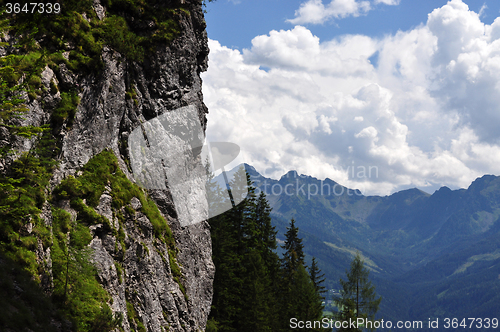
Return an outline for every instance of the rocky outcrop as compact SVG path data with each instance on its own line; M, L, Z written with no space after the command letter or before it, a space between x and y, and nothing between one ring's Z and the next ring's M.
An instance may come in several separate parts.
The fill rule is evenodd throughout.
M106 149L112 150L118 159L121 170L134 182L127 163L129 158L126 144L128 135L142 123L177 108L191 105L197 108L202 127L206 127L206 107L203 103L200 73L207 69L208 46L201 0L184 0L182 6L188 10L179 16L180 34L167 46L148 49L143 61L128 61L124 55L105 45L102 54L103 67L99 72L83 73L69 70L63 62L56 71L47 66L41 75L41 83L45 88L43 94L29 103L29 112L22 121L24 125L40 125L48 122L51 114L46 111L54 108L61 101L61 93L53 87L69 87L76 92L80 100L71 127L64 122L58 133L61 147L58 166L51 180L51 191L68 175L78 176L81 168L94 156ZM139 330L137 322L129 316L132 304L136 317L148 331L204 331L210 309L214 268L211 258L211 243L208 221L182 227L177 218L172 199L168 191L152 190L148 192L168 224L175 238L176 258L182 277L175 280L166 244L155 237L152 223L141 210L141 202L135 197L118 211L113 205L109 187L101 196L95 211L109 220L118 229L120 221L124 226L125 239L123 243L118 240L116 234L100 224L90 226L93 238L89 246L93 249L92 259L97 268L99 281L112 298L109 304L113 311L123 313L123 331ZM50 250L39 244L39 261L46 265L47 275L42 276L44 286L50 289ZM0 139L9 141L20 151L28 151L33 141L12 138L5 132ZM104 19L106 7L98 0L93 1L98 19ZM76 213L66 201L55 201L51 203L70 212L76 219ZM47 225L51 226L51 214L48 206L41 215ZM117 212L123 212L124 220L118 221ZM135 213L126 213L124 209L133 209Z

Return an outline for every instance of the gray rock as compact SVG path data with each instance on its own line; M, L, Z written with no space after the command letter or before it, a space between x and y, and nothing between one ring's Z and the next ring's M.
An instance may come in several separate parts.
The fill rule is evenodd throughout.
M108 194L105 193L101 195L98 206L95 208L96 212L107 218L110 222L113 222L113 212L111 206L112 201L112 197ZM117 227L117 224L113 226Z
M139 210L142 206L141 202L140 201L137 197L133 197L131 200L131 205L134 210Z
M41 81L44 86L48 89L50 88L50 83L51 81L54 77L54 73L47 65L43 71L42 70L41 77Z
M105 10L103 6L101 4L99 0L94 0L93 5L95 11L99 19L99 20L103 20L105 17Z
M206 117L207 109L203 102L200 73L207 69L208 47L202 8L199 0L182 0L192 15L181 15L181 35L168 45L147 55L144 62L129 62L123 55L105 46L102 55L104 66L99 74L75 74L62 62L54 73L48 66L42 73L42 83L47 90L42 97L43 103L34 100L28 104L29 111L18 124L38 126L49 122L51 110L56 106L61 98L59 92L52 94L49 82L54 81L58 86L79 92L80 102L71 128L61 127L59 135L62 145L59 157L60 163L51 180L51 191L63 179L69 175L76 175L91 158L105 149L111 149L118 158L120 168L132 182L132 177L127 166L128 154L126 143L131 132L142 123L162 114L184 106L196 107L202 127L206 130ZM148 331L204 331L212 299L212 284L215 270L211 258L211 244L209 228L207 221L183 227L178 220L171 193L167 190L151 190L148 195L155 201L173 233L177 249L177 261L183 276L179 280L185 289L186 297L172 274L167 246L155 237L152 223L141 211L142 205L136 197L127 203L137 212L131 216L124 207L120 212L125 216L123 224L125 248L116 237L116 232L120 226L112 204L112 189L107 187L95 210L109 220L114 230L105 225L92 225L92 258L97 268L100 282L113 299L110 303L112 310L123 314L123 329L127 332L137 328L129 325L127 314L127 301L133 305L140 319ZM41 278L44 287L50 291L52 282L50 250L39 243L37 250L37 259L47 272ZM6 141L21 152L29 151L35 140L13 138L1 130L0 141ZM47 203L43 207L41 216L49 227L52 223L51 206ZM77 212L70 207L69 201L52 202L72 214L72 222L76 221ZM99 19L104 19L105 11L99 0L94 0L93 7ZM126 92L134 88L137 101L126 99ZM7 167L8 159L0 161L0 169ZM197 204L195 199L187 200L188 204ZM121 284L118 274L117 265L121 270ZM9 40L10 36L4 35L1 40ZM6 48L0 48L0 53L5 53Z

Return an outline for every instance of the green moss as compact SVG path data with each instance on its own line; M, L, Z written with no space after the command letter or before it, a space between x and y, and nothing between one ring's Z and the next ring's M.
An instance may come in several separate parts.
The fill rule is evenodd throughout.
M135 309L131 303L127 301L126 300L127 313L127 317L130 325L133 326L133 323L137 315Z
M30 100L35 100L37 97L37 95L35 91L30 90L28 93L28 96Z
M191 13L189 12L190 11L184 8L179 8L179 10L185 14L185 15L190 16Z
M169 259L169 263L173 277L179 277L182 275L180 269L180 268L177 263L175 256L175 253L171 250L169 248L168 253Z
M102 224L106 226L106 230L109 231L113 229L113 228L109 220L105 217L97 213L94 208L90 207L86 204L85 204L81 198L73 198L71 201L71 207L78 211L78 220L83 222L88 225L97 224Z
M50 90L51 94L56 94L59 90L54 80L51 80L50 85Z
M175 257L175 252L169 249L168 248L169 262L170 268L173 276L174 281L178 284L180 289L184 296L187 302L188 298L187 293L186 294L185 288L181 280L182 279L182 275L181 270L179 266Z
M4 81L8 84L8 87L12 87L16 85L20 79L21 77L22 72L21 71L9 66L4 66L1 70L0 72Z
M123 274L123 269L120 263L115 261L115 267L117 272L119 283L122 284L123 282L122 276Z
M155 236L167 245L170 249L175 250L175 241L173 235L164 218L159 211L155 203L145 195L141 188L129 181L120 169L116 158L113 152L109 150L105 150L92 158L82 169L83 174L77 178L70 176L63 180L59 186L54 190L54 194L57 199L71 199L71 206L79 212L78 218L87 223L91 224L102 223L110 226L109 220L97 214L93 208L98 205L99 199L104 192L107 185L111 188L110 194L112 197L112 205L114 209L118 210L124 207L128 214L136 213L128 205L133 197L137 197L140 201L142 206L141 210L151 222L153 226ZM124 218L120 211L117 215L120 223L123 223ZM125 248L123 243L124 237L124 233L120 240L124 249ZM87 204L82 203L84 198Z
M58 226L54 227L53 230L54 235L56 236L60 233L64 235L65 234L69 232L71 228L70 223L71 225L71 216L66 210L56 208L52 210L53 223ZM63 239L63 237L60 238Z
M42 241L46 246L50 241L50 233L40 215L42 206L46 199L45 194L45 189L48 184L55 163L53 159L54 155L57 151L54 141L47 133L38 138L35 148L29 153L22 154L12 165L8 176L0 176L0 227L0 250L4 255L17 262L33 275L34 280L39 281L39 270L36 260L36 255L31 251L37 248L37 235L42 235ZM27 226L30 222L34 228L31 234L27 234Z
M165 220L159 211L156 205L149 197L147 198L143 195L139 198L142 205L141 210L149 219L153 225L154 230L157 237L161 240L166 243L169 248L175 248L175 241L172 233Z
M141 321L137 321L137 324L138 332L147 332L147 330Z
M53 225L54 241L51 249L53 266L54 286L53 297L56 303L60 304L63 311L73 323L77 331L110 331L117 327L121 324L121 317L113 315L107 303L111 298L96 279L96 269L90 262L91 250L87 247L92 238L88 227L77 221L72 223L70 214L62 209L54 208L52 212L53 216Z
M81 195L82 193L82 186L80 181L74 178L74 176L70 175L62 181L58 187L54 190L54 195L59 199L69 199L73 197L77 197Z
M0 58L0 66L3 75L7 75L9 83L16 83L22 75L26 75L26 81L35 84L40 84L42 80L38 81L41 73L45 65L44 55L39 51L33 51L26 54L18 55L10 55Z
M113 15L105 19L101 28L102 30L102 36L106 43L119 52L131 60L142 61L144 58L144 49L141 45L145 39L131 31L130 30L124 17Z
M149 257L150 251L149 253L149 248L147 246L144 242L141 242L141 246L142 245L144 250L147 254Z
M134 87L125 93L125 99L127 100L131 100L131 98L136 106L140 103L139 102L137 96L137 94L135 89Z
M21 264L25 271L32 275L37 284L40 280L38 274L38 266L36 262L36 256L34 252L27 248L23 246L18 240L10 244L12 245L7 245L2 248L5 256L14 261Z
M37 245L37 238L33 236L22 236L24 237L20 237L19 240L23 246L25 248L33 251L36 249Z
M125 99L129 100L132 99L137 99L137 93L133 87L132 89L131 89L125 93Z
M37 76L31 76L28 81L28 85L33 88L37 89L41 87L41 78Z
M85 55L80 52L72 50L69 55L69 60L64 61L67 65L68 69L76 72L81 71L85 71L85 70L89 71L96 67L100 66L99 60L93 57Z
M116 215L118 220L119 226L119 228L116 236L121 246L123 255L123 258L126 250L125 240L124 223L125 218L121 212L122 211L118 211L117 215ZM117 251L118 247L116 244L116 249Z
M136 213L136 212L130 205L126 205L125 207L125 211L131 216L134 217Z
M140 320L136 311L134 307L131 303L127 301L126 303L127 307L127 314L129 323L131 327L133 326L137 326L137 331L140 332L147 332L147 331L143 324Z
M174 21L172 20L168 20L170 21L161 22L158 24L158 28L155 32L152 37L153 40L161 42L164 41L168 41L173 39L180 33L178 24Z
M141 210L152 223L155 235L159 240L167 245L169 263L173 276L186 297L186 293L181 281L182 273L176 259L176 250L174 237L164 218L153 201L136 185L130 182L119 168L118 162L113 152L108 149L93 157L82 169L82 175L77 178L70 176L62 181L54 191L55 199L69 199L73 208L78 212L78 220L88 224L103 223L112 229L108 220L95 212L94 207L98 205L99 199L105 190L106 186L110 187L110 194L112 198L112 205L117 211L116 216L119 223L119 228L116 232L117 238L125 251L125 236L123 224L125 220L121 208L131 215L135 214L135 210L130 207L129 203L133 197L137 197L142 205ZM149 255L149 248L142 242L141 244L145 252ZM63 225L68 225L67 216L66 221Z
M76 113L80 100L77 94L73 92L74 93L70 93L62 92L61 95L61 100L56 108L52 114L52 119L56 126L60 126L67 118L68 122L68 126L71 127L73 123L74 117Z
M174 277L174 282L175 280L179 287L179 288L183 294L186 301L188 301L188 299L189 299L184 286L180 280L179 277Z
M189 15L189 11L179 5L163 3L159 5L156 1L134 0L120 0L106 1L106 18L102 21L98 19L92 6L92 0L69 0L64 2L63 11L57 15L50 15L35 13L26 14L21 12L15 15L6 15L8 22L16 34L22 36L20 43L26 50L35 51L41 46L42 50L67 50L70 46L72 50L68 66L71 70L82 71L94 71L102 68L102 61L100 57L104 45L108 45L124 55L130 60L137 61L143 61L146 50L152 49L155 45L168 43L180 33L179 22L181 15ZM147 28L134 23L141 22L151 22ZM45 36L42 43L35 43L35 39L39 40L41 36ZM15 74L10 78L13 83L17 81ZM83 17L84 12L90 22ZM56 63L52 61L52 66Z
M73 248L77 250L82 250L86 248L90 243L92 239L92 236L90 232L89 228L77 222L70 233L70 243Z
M50 230L44 223L40 223L33 228L33 233L36 237L42 241L42 245L46 248L52 245L52 235Z

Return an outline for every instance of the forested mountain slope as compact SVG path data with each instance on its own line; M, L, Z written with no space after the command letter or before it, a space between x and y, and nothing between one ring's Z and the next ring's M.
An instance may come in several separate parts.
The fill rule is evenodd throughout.
M477 179L466 189L454 190L444 187L430 195L417 189L409 189L386 196L364 196L358 191L346 188L329 179L321 181L312 177L289 172L277 180L264 178L250 165L245 166L258 190L266 191L272 209L273 224L278 228L278 239L282 238L288 220L294 217L304 239L304 250L309 257L314 256L318 259L320 268L326 273L328 287L338 289L338 279L343 276L355 252L360 251L372 273L379 294L383 296L379 316L391 319L425 319L436 317L492 317L500 311L499 283L500 271L500 176L486 175Z

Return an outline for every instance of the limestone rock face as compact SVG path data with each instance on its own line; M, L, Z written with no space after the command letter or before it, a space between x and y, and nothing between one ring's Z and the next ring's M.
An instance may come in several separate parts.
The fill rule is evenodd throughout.
M112 150L118 159L120 168L133 183L133 177L127 164L129 157L126 144L128 135L141 124L164 113L185 106L194 106L198 111L200 122L205 130L207 109L203 102L200 73L207 69L208 46L201 0L185 0L182 5L189 10L190 15L180 15L180 34L169 45L150 51L141 62L128 61L123 55L105 46L102 55L104 66L100 72L88 74L71 72L62 62L54 72L47 66L40 77L46 92L28 104L30 110L23 119L25 125L39 125L49 122L49 115L43 108L52 108L62 99L59 91L51 90L51 85L70 86L77 91L80 102L71 127L63 125L58 134L62 144L58 167L51 180L51 191L68 175L78 176L81 169L91 158L106 149ZM182 227L178 220L171 195L168 190L151 190L147 193L157 205L173 233L177 252L176 257L181 274L180 281L174 279L167 246L155 237L152 223L141 211L141 202L135 196L121 211L124 217L125 249L114 233L102 225L89 226L93 237L90 246L93 250L92 258L97 268L99 281L112 298L109 304L112 310L123 314L123 328L126 332L139 329L127 314L127 302L132 304L138 318L148 331L204 331L212 299L212 283L215 269L211 259L211 242L208 221ZM111 225L118 227L117 211L113 211L111 194L107 187L94 211L108 219ZM44 261L50 274L43 277L45 287L51 288L50 249L40 246L38 250L39 262ZM8 133L0 132L0 140L8 141L20 152L29 150L33 141L7 137ZM93 6L99 19L104 19L105 8L99 0L94 0ZM67 201L52 202L71 213L75 220L76 214ZM41 214L47 225L51 225L50 207ZM133 90L134 98L126 94Z

